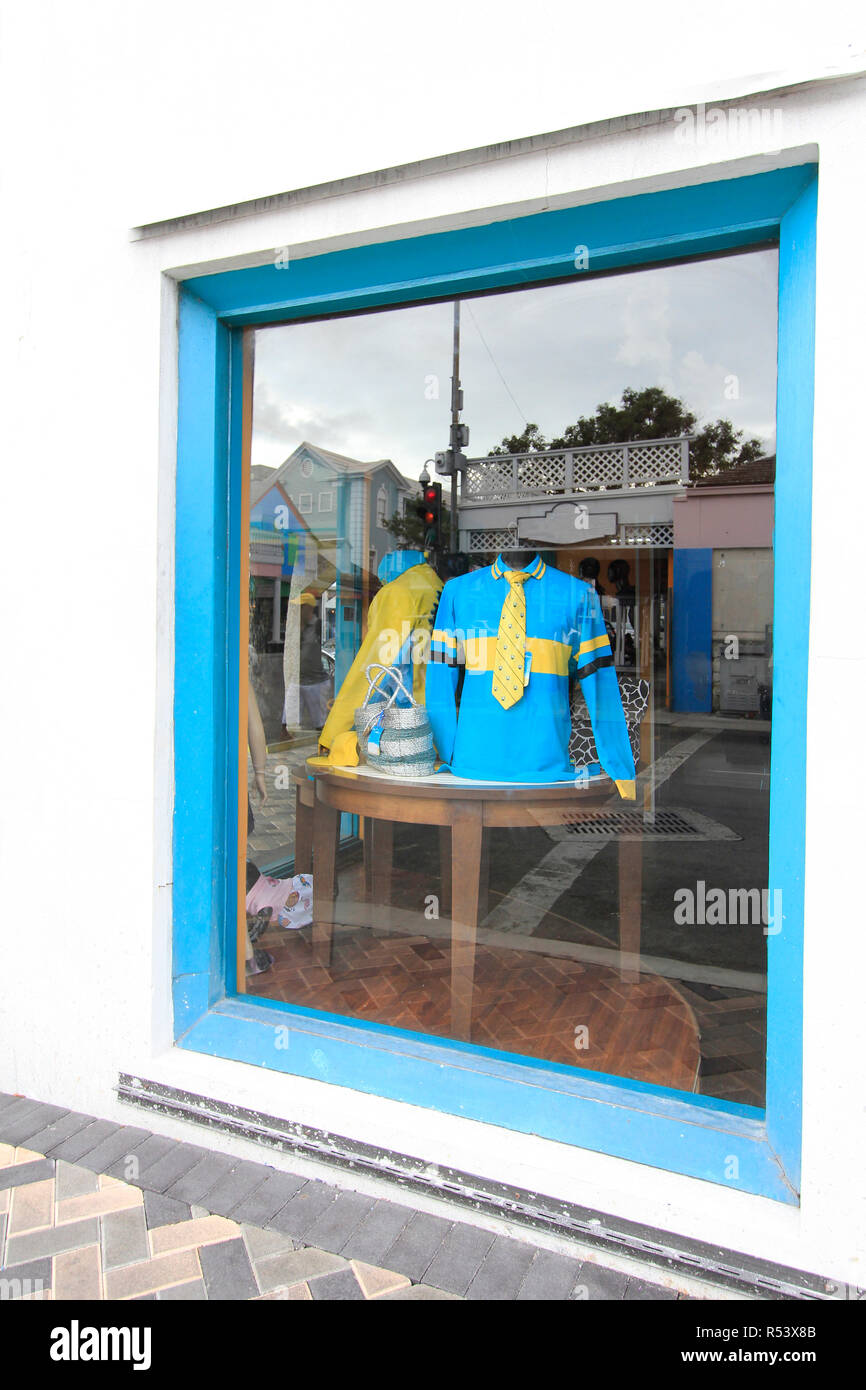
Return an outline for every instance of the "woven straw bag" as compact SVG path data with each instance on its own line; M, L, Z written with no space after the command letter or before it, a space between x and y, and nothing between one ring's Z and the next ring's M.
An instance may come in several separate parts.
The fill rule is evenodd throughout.
M432 729L426 709L417 703L405 684L399 666L371 663L365 669L369 688L363 704L355 713L355 727L362 757L369 766L396 777L413 778L431 776L436 768ZM392 682L394 688L387 697L383 692L383 685ZM409 704L397 706L396 701L401 692Z

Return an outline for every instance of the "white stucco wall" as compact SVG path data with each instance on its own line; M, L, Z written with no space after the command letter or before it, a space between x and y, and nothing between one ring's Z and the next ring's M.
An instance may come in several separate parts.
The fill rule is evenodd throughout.
M591 17L563 6L534 32L522 6L510 25L466 17L459 102L438 102L443 14L400 20L411 61L382 64L369 11L329 6L327 19L289 20L283 7L190 4L177 10L159 2L140 12L95 2L82 10L40 3L4 8L3 128L17 132L4 148L2 379L8 393L0 424L4 470L2 623L7 660L0 695L4 727L0 857L0 1088L128 1120L111 1092L120 1068L845 1280L864 1284L862 1114L864 936L860 900L862 739L852 737L866 670L838 593L839 496L853 520L866 501L862 468L850 436L851 402L860 399L866 287L862 269L863 186L855 161L866 143L866 86L850 77L772 99L783 111L784 149L775 154L759 136L742 136L721 150L682 146L668 121L405 179L142 242L129 238L132 225L412 159L645 109L764 90L776 82L747 76L785 66L787 75L805 80L864 65L845 5L822 9L822 42L814 41L811 5L731 5L710 33L689 5L658 6ZM809 725L803 1192L800 1210L529 1136L505 1135L476 1123L169 1049L172 572L175 345L172 270L251 263L288 244L294 254L686 182L821 157ZM527 98L525 68L544 59L547 78ZM51 538L50 554L33 550L33 517ZM321 71L345 104L322 101Z

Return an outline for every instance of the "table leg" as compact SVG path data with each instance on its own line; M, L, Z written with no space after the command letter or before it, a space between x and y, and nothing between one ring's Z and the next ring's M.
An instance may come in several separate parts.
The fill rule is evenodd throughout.
M372 902L373 898L372 869L373 863L372 829L373 821L366 815L363 819L363 855L364 889L367 902Z
M448 918L451 914L451 885L452 873L451 850L451 826L439 827L440 863L440 872L441 880L439 910L441 917ZM489 831L485 830L482 833L482 845L480 862L478 916L478 921L483 922L488 915L489 907L489 866L490 854Z
M313 807L301 803L301 788L296 786L295 821L295 841L294 872L308 874L312 873Z
M336 859L340 820L340 813L317 798L313 810L313 849L315 869L313 877L313 923L312 932L313 958L316 965L330 966L331 961L336 888Z
M371 900L377 905L378 911L373 925L385 927L390 926L390 915L392 884L394 822L380 819L368 819L371 853Z
M455 804L453 810L451 856L452 864L451 1019L452 1037L470 1040L475 949L477 929L483 831L482 804L468 802Z
M488 829L482 831L480 864L479 873L479 886L478 921L483 924L488 914L489 910L490 847L490 837L492 832Z
M621 838L618 842L619 924L619 965L621 981L628 983L637 983L640 977L642 873L642 857L643 845L640 839Z
M440 917L447 918L451 916L451 877L452 873L451 856L451 837L452 833L450 825L439 826L440 878L440 890L439 913Z

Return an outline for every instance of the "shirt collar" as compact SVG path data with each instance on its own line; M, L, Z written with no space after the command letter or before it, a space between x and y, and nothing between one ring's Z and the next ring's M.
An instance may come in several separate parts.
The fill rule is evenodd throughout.
M524 570L532 578L540 579L544 572L546 566L540 555ZM514 567L507 564L500 553L492 567L493 577L497 579L503 576L506 572Z

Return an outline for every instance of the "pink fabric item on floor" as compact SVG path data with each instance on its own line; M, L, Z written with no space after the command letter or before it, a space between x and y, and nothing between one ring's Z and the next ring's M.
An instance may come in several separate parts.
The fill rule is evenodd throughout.
M266 907L271 907L271 922L276 919L280 911L285 908L287 898L297 890L291 878L284 880L261 875L246 896L246 912L255 913Z

